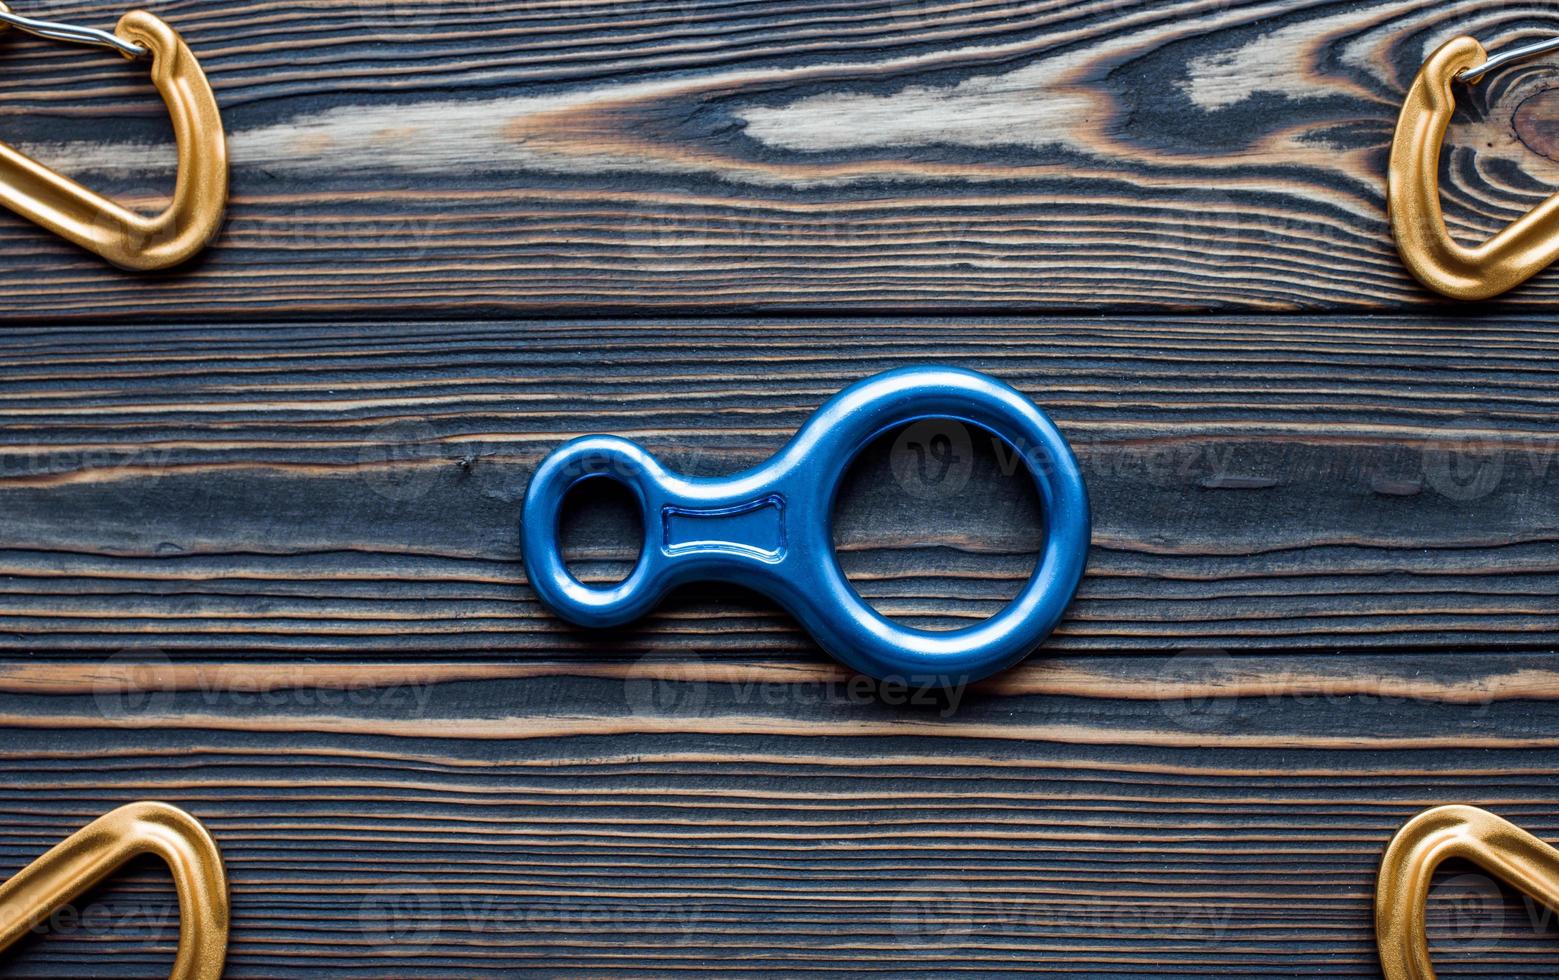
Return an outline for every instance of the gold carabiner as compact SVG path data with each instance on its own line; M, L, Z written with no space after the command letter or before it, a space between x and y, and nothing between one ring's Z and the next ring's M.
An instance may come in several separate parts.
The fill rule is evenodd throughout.
M1454 858L1469 860L1553 910L1559 911L1559 851L1518 827L1486 811L1469 806L1455 805L1432 808L1409 821L1393 838L1383 858L1376 890L1375 917L1378 950L1385 980L1435 980L1425 933L1425 906L1434 872L1442 862Z
M159 856L170 866L181 909L180 939L170 980L220 980L225 960L229 925L228 885L219 850L202 825L185 811L164 802L139 802L122 806L86 825L0 885L0 950L8 947L62 905L102 880L131 858L148 852Z
M1554 50L1559 41L1547 40L1489 58L1479 41L1465 36L1450 40L1431 54L1409 89L1395 130L1388 171L1388 211L1399 254L1410 272L1427 287L1450 297L1473 300L1491 298L1520 284L1559 257L1559 194L1554 195L1480 246L1468 248L1453 240L1446 229L1441 205L1438 170L1441 147L1455 107L1452 81L1471 82L1497 67Z
M0 29L10 26L56 40L115 48L128 58L150 55L152 79L169 110L178 149L178 172L171 203L160 215L146 216L126 209L0 142L0 204L123 268L139 270L160 269L179 264L202 250L219 231L228 196L228 162L225 136L215 96L199 64L179 35L162 20L145 11L131 11L121 18L113 33L38 21L16 15L0 0Z

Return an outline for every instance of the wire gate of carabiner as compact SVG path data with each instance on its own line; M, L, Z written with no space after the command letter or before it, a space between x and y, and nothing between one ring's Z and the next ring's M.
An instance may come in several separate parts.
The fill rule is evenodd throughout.
M0 23L36 36L67 43L106 48L117 51L129 59L137 59L145 56L149 53L145 48L127 41L110 32L94 28L34 19L15 13L0 2Z
M1455 76L1456 80L1465 83L1474 83L1485 75L1507 65L1537 57L1559 50L1559 35L1508 50L1490 57L1481 64L1466 69Z

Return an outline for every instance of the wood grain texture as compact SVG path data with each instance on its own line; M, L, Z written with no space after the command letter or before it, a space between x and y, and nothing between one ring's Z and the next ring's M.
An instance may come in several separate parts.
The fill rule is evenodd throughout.
M1384 161L1401 94L1429 49L1464 32L1495 48L1559 30L1559 18L1548 5L1200 0L976 0L536 2L529 0L329 0L307 5L186 0L154 5L198 51L223 105L234 165L231 222L207 257L173 275L120 274L14 217L0 215L0 316L197 323L220 317L432 317L692 312L1235 310L1390 311L1436 305L1399 267L1384 218ZM0 137L104 190L152 207L170 187L173 161L166 119L140 68L105 55L1 37ZM1443 164L1449 220L1460 237L1483 238L1555 190L1553 67L1535 64L1505 73L1468 93ZM67 0L46 4L50 16L108 26L121 8ZM1559 276L1541 275L1506 302L1546 310L1559 298Z
M637 438L675 469L706 475L730 473L767 459L833 391L884 368L936 360L987 371L1015 385L1052 414L1081 457L1095 512L1095 551L1078 599L1051 644L1052 650L1553 648L1559 635L1559 423L1552 411L1556 338L1534 320L1180 319L1140 320L460 324L11 331L0 343L0 508L0 647L37 655L140 649L242 656L281 651L344 656L467 652L477 657L599 656L604 648L685 650L743 661L756 653L819 661L790 618L762 598L723 587L686 587L642 623L601 635L566 627L535 604L518 558L519 503L535 463L569 437L599 430ZM1038 548L1039 507L1022 466L965 430L968 481L925 486L897 471L892 439L866 455L844 491L835 531L842 563L868 601L901 620L944 629L988 617L1019 589ZM588 509L568 525L580 574L601 581L622 576L636 555L637 517Z
M1554 759L1559 673L1529 656L1462 652L1453 655L1082 658L1031 663L940 708L858 689L843 672L774 661L731 666L688 658L595 664L197 664L146 675L127 664L14 664L0 671L0 871L20 866L71 827L125 799L162 797L196 812L221 841L233 888L234 927L229 976L831 976L836 975L1376 977L1370 906L1375 866L1394 829L1420 808L1449 800L1482 803L1551 840L1559 837ZM14 977L159 976L171 959L170 888L148 865L95 894L0 964ZM1439 876L1429 908L1441 977L1546 977L1559 965L1552 920L1465 866Z
M1199 0L568 0L324 0L310 4L155 2L200 55L223 104L235 171L229 224L206 256L172 275L120 274L12 216L0 220L0 877L118 802L159 797L191 809L218 836L234 887L230 977L807 976L1374 978L1373 873L1390 834L1417 810L1448 801L1481 805L1559 842L1559 392L1558 271L1479 308L1442 304L1406 279L1385 226L1382 173L1400 94L1429 49L1464 32L1495 48L1559 31L1552 4ZM981 686L936 694L850 678L765 599L719 585L684 588L642 623L598 634L564 626L534 602L517 551L521 496L538 460L570 436L601 430L636 438L678 470L715 476L763 461L839 387L884 368L935 361L987 370L1051 413L1078 452L1092 497L1096 546L1077 602L1041 655ZM947 430L957 466L915 466L894 434L869 449L847 482L835 524L841 562L868 601L905 622L944 629L987 617L1019 589L1039 545L1040 506L1011 457L970 430ZM167 122L141 65L0 33L0 137L110 194L153 208L173 178ZM1448 217L1463 240L1485 237L1559 187L1555 69L1538 62L1464 92L1442 171ZM6 977L165 977L176 935L167 873L144 861L73 905L0 960ZM1538 978L1559 970L1554 917L1462 865L1436 878L1429 929L1441 978ZM634 557L636 515L596 493L565 519L572 565L592 581L623 575ZM123 8L78 0L33 0L25 12L108 27Z

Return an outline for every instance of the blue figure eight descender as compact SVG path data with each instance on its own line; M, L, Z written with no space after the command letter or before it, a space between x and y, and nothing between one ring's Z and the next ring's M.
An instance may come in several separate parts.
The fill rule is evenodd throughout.
M619 437L596 435L573 439L546 458L533 476L524 505L521 546L528 577L544 603L562 618L586 627L619 625L645 614L674 586L693 581L729 581L764 593L789 610L824 649L848 666L881 679L951 686L979 680L1022 659L1042 643L1060 619L1081 580L1090 541L1090 517L1084 482L1068 443L1049 419L1017 390L984 374L948 367L915 367L889 371L850 385L822 406L779 453L758 467L727 478L689 478L666 471L643 447ZM977 625L950 631L915 630L892 622L864 603L839 567L832 542L832 508L840 480L857 454L877 437L894 428L929 418L957 420L989 430L1025 460L1042 498L1047 527L1043 554L1021 593L997 615ZM629 577L610 587L588 587L568 572L559 549L558 524L563 498L575 484L594 477L615 478L634 492L645 518L645 545Z

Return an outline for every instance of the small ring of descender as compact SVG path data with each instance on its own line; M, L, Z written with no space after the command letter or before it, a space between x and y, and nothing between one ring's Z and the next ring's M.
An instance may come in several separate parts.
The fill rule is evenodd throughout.
M545 605L570 622L595 628L621 624L647 613L670 589L688 581L730 581L764 593L789 610L825 650L854 669L878 678L949 687L972 682L1013 664L1038 647L1058 622L1082 578L1090 537L1090 518L1084 481L1068 443L1049 419L1020 392L986 375L946 366L897 369L859 382L834 395L767 463L727 478L689 478L669 472L637 443L611 436L585 436L561 446L540 464L527 491L522 528L523 557L530 582ZM871 608L852 587L835 559L831 512L839 484L856 455L875 438L894 428L929 418L956 420L988 430L1027 462L1044 507L1048 535L1037 567L1017 597L999 613L979 624L952 631L927 631L898 625ZM615 479L634 492L645 519L645 545L629 577L610 587L585 586L566 569L559 547L558 522L564 497L579 481L600 477Z

